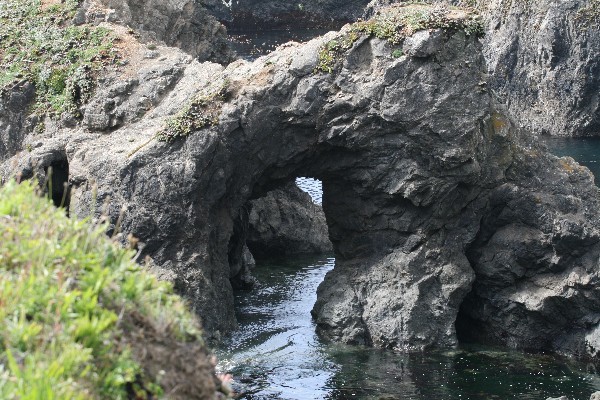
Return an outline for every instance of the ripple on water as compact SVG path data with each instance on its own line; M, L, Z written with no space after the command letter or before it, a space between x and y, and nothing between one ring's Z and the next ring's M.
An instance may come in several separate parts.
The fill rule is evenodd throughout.
M327 343L318 338L310 313L316 299L316 289L334 265L335 260L331 258L258 265L254 272L262 286L253 291L235 293L239 328L216 352L220 360L219 371L234 374L234 387L243 399L320 399L341 400L346 399L457 400L461 399L478 400L500 399L539 400L566 394L571 400L588 399L591 393L600 389L600 380L594 365L579 363L569 359L550 355L537 355L478 346L466 346L448 351L435 351L408 355L375 349Z

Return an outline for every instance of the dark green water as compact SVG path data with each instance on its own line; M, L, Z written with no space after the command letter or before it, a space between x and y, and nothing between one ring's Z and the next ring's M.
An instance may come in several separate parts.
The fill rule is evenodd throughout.
M297 29L293 30L277 30L255 31L244 31L238 32L229 30L229 43L238 56L243 59L251 61L263 55L265 55L273 51L280 45L290 41L301 42L306 42L329 31L328 29Z
M564 156L569 156L573 158L579 163L589 168L594 175L596 184L600 183L600 138L548 138L543 140L547 145L549 150L554 154L561 157Z
M452 400L517 399L544 400L548 397L568 396L572 400L587 400L593 392L600 389L600 376L596 373L593 365L551 355L538 355L481 347L463 347L446 351L429 352L409 355L373 349L332 344L321 341L316 334L310 311L316 299L316 288L327 272L333 268L334 259L309 260L258 266L255 273L262 285L256 291L236 293L236 305L240 326L218 351L220 372L231 373L235 379L234 388L242 399L387 399Z

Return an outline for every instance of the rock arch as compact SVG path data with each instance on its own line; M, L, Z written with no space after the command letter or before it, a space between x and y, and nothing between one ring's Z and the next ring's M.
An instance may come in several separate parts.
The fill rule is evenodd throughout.
M177 289L188 297L211 333L224 332L235 326L231 279L238 271L232 271L232 238L240 211L248 200L298 175L309 175L323 180L325 212L338 263L321 286L313 313L322 334L335 340L406 350L456 345L455 320L466 294L475 293L475 305L489 311L483 314L467 307L468 316L485 328L480 339L524 348L530 340L510 331L515 326L528 326L531 314L547 321L539 335L561 334L543 345L546 350L573 351L587 347L600 320L600 292L598 288L598 193L590 173L570 160L551 157L533 141L527 141L494 104L485 86L485 68L479 41L459 30L432 30L418 32L398 46L384 40L362 36L339 58L331 73L315 72L323 46L340 37L335 32L304 45L287 45L253 63L239 61L225 68L191 62L180 80L156 108L142 118L109 133L66 132L61 141L52 139L19 159L21 169L53 145L61 144L68 155L73 188L71 211L85 216L92 204L110 198L109 214L114 220L125 208L122 229L144 241L143 253L152 257L158 275L173 281ZM217 114L185 138L166 143L151 141L172 115L183 108L191 96L203 100L190 109ZM526 272L502 282L493 281L495 275L506 276L504 266L525 265ZM534 258L512 246L518 243L539 248ZM568 303L584 311L570 315L561 313ZM507 263L493 259L501 246ZM499 328L509 333L505 338L492 335ZM502 240L502 229L515 226ZM534 294L524 299L524 289Z

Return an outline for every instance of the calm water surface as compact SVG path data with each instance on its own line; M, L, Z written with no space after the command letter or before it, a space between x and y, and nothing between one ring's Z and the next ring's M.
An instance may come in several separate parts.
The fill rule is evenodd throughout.
M316 335L310 311L316 299L316 288L336 262L331 258L301 260L291 263L275 263L257 266L255 273L261 285L257 290L236 293L237 314L240 326L218 351L220 372L232 373L235 380L234 388L242 399L403 399L435 400L456 399L519 399L544 400L550 396L567 395L571 400L586 399L595 391L600 389L600 379L591 364L578 363L570 359L547 355L535 355L483 347L464 347L447 351L429 352L409 355L373 349L326 343Z
M593 138L548 138L544 140L547 145L549 150L554 154L561 157L564 156L569 156L573 158L579 163L589 168L594 175L596 184L600 183L600 138L597 137Z
M289 41L301 42L306 42L318 36L323 35L329 31L328 29L299 29L295 30L278 30L256 31L246 31L240 32L230 31L228 36L231 47L235 50L239 57L250 61L274 51L278 46Z

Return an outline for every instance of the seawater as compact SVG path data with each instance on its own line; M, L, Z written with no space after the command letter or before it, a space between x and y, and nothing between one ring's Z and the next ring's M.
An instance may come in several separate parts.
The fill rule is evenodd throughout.
M295 29L293 30L274 30L252 31L239 31L231 30L228 36L229 42L234 51L243 59L250 61L274 51L280 45L292 41L301 43L306 42L316 37L323 35L329 31L328 29Z
M572 400L587 400L594 391L600 390L600 378L593 365L554 355L535 354L478 346L464 346L444 351L430 351L414 354L404 354L391 351L329 343L318 337L310 311L316 299L316 288L335 264L333 257L266 263L257 266L254 273L261 285L256 290L235 293L235 302L239 328L228 337L217 351L219 372L233 374L234 387L240 399L329 399L334 400L357 399L482 400L495 399L544 400L548 397L568 396Z
M600 138L596 137L588 138L564 138L555 137L543 139L551 153L560 157L567 156L571 157L580 164L590 169L594 175L596 186L600 181Z

